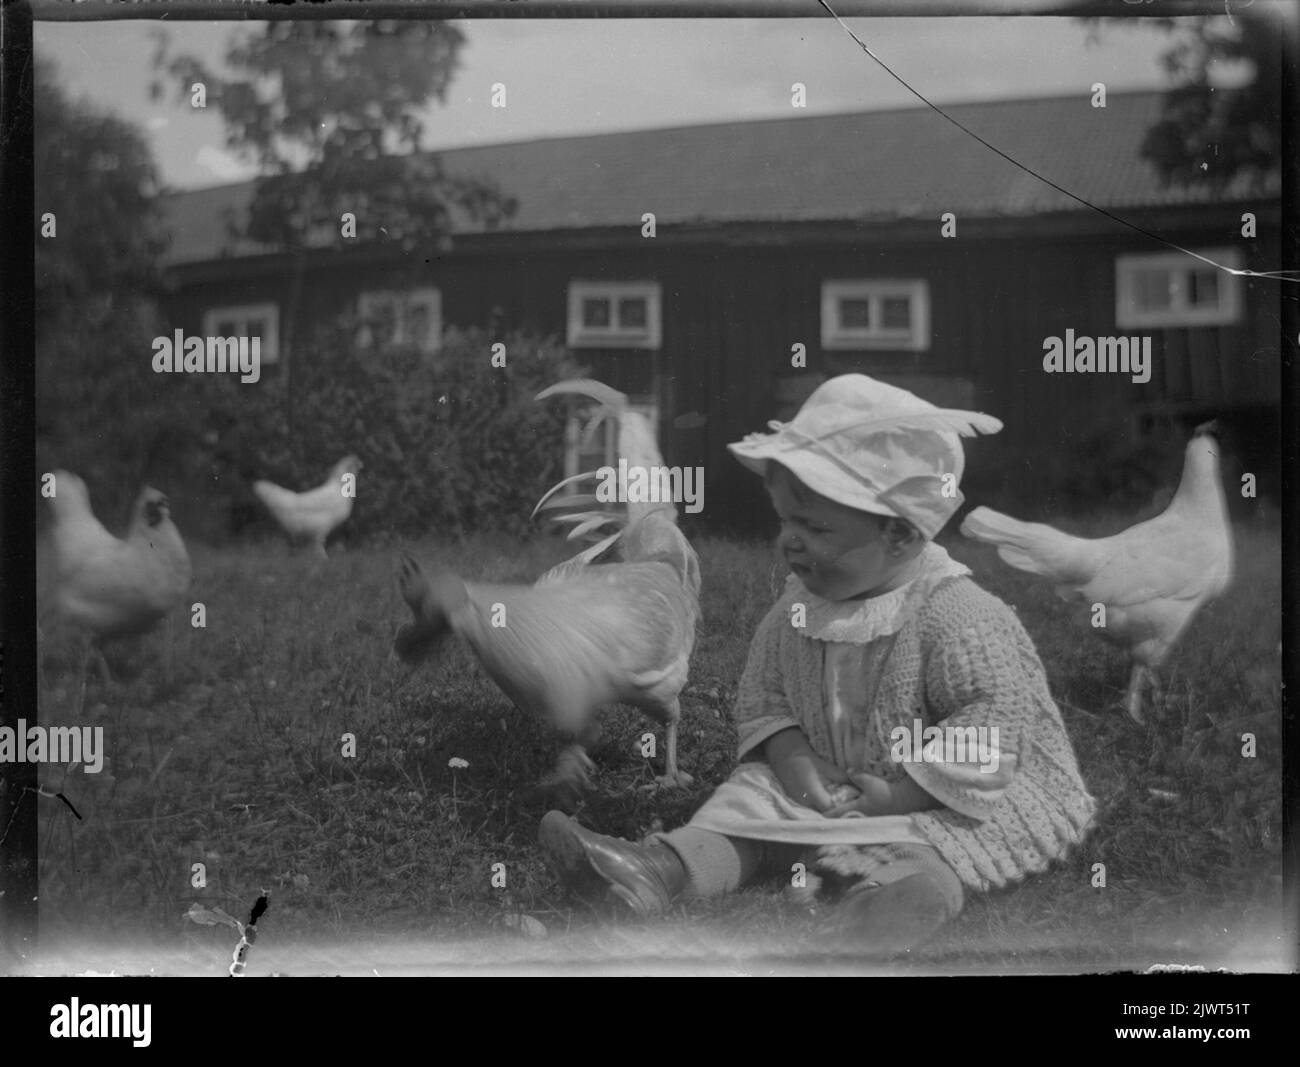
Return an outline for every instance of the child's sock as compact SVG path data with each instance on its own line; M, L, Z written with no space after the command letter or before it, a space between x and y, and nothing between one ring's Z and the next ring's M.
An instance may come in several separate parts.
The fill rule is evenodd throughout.
M686 891L690 896L707 897L733 892L754 879L763 866L765 853L762 842L735 838L687 825L671 832L651 835L645 843L660 843L668 846L678 855L687 873Z

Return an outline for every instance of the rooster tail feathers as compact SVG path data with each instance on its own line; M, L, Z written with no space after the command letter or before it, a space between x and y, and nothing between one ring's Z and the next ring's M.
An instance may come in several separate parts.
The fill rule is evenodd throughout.
M598 540L600 535L593 537L592 534L612 526L617 528L614 533L616 537L628 525L626 516L614 511L593 510L555 516L550 516L550 520L558 524L568 524L574 526L566 536L566 540L576 540L584 538L588 540Z
M625 458L629 468L637 467L647 471L665 466L658 445L656 429L645 416L634 412L626 412L620 419L618 443L618 453L620 458Z
M589 536L592 532L615 524L620 530L628 523L628 516L620 511L602 509L598 506L604 502L593 493L556 497L559 491L576 482L596 477L595 472L586 472L565 479L547 492L537 504L532 514L534 518L541 512L548 512L547 519L553 523L574 525L565 539L574 540ZM566 513L554 514L562 510Z
M592 564L600 560L606 552L610 550L620 538L621 532L620 530L597 541L573 558L572 562L582 565Z
M593 400L600 405L592 415L584 432L584 444L589 444L600 425L611 415L619 424L618 455L626 459L629 466L651 466L662 465L657 439L656 429L645 416L631 410L628 396L596 380L590 379L571 379L548 387L537 394L536 399L540 401L558 395L577 395Z
M557 395L580 396L596 401L600 405L592 414L583 432L582 447L589 447L596 433L611 414L621 423L628 412L628 399L626 395L594 379L571 379L548 387L537 394L534 400L541 401Z
M635 469L641 477L663 467L663 463L657 441L655 425L643 415L631 410L627 396L601 382L591 379L573 379L552 385L536 395L539 401L555 396L580 396L595 401L599 406L589 417L582 439L584 447L588 447L604 421L612 416L618 423L617 454L621 462L612 468L619 481L613 499L565 497L553 504L549 503L556 494L574 483L598 477L600 472L586 472L568 477L549 490L534 510L534 518L544 506L571 508L616 501L627 503L627 522L634 522L653 511L663 510L676 518L676 510L671 504L634 502L626 481Z
M610 514L597 512L564 517L570 521L577 520L577 524L570 532L567 537L568 540L576 540L615 522L621 527L622 522Z
M553 497L564 488L578 482L596 477L596 472L583 472L565 478L555 485L542 496L535 507L530 517L534 519L543 508L572 507L580 499L588 503L595 503L596 499L594 495L578 498L566 497L556 501L552 501Z
M626 395L594 379L571 379L550 386L538 393L534 399L540 401L556 395L581 395L593 400L617 413L627 409L628 403Z

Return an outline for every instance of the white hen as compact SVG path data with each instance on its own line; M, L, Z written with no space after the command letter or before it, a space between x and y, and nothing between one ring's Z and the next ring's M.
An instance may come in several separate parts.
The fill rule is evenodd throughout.
M960 528L967 537L997 545L1001 559L1019 569L1055 581L1060 597L1105 605L1105 626L1097 631L1128 646L1134 661L1126 701L1129 713L1138 723L1143 721L1141 706L1144 681L1159 689L1156 672L1203 602L1220 594L1231 581L1233 566L1232 536L1219 470L1219 446L1213 435L1213 424L1200 425L1186 448L1181 483L1168 508L1160 515L1110 537L1083 540L1044 525L1021 522L984 507L973 509Z
M138 495L125 540L114 537L95 519L84 480L74 474L61 470L54 472L54 494L50 499L54 519L52 537L56 560L54 603L60 614L92 633L97 641L146 632L185 600L192 576L190 560L179 532L171 520L167 496L148 486Z
M544 575L533 585L469 584L442 570L427 574L411 556L404 556L399 576L401 590L416 619L398 634L396 650L406 660L422 657L448 628L471 646L494 681L520 708L539 714L576 741L562 752L554 779L574 789L587 788L590 763L585 751L598 734L595 714L601 706L617 702L632 704L667 726L665 785L686 785L692 780L677 767L678 696L685 685L699 611L700 576L697 556L678 528L673 503L629 503L627 513L589 512L564 517L578 524L569 537L583 536L614 523L622 528ZM631 467L663 466L649 421L628 409L626 397L596 381L578 380L551 387L538 397L577 392L602 402L596 420L612 415L619 423L619 451Z
M326 558L325 543L330 534L347 520L353 508L355 481L345 476L356 474L364 466L356 456L348 455L335 464L325 482L314 489L299 493L286 489L266 480L254 482L253 491L291 540L307 540L313 544L321 558Z

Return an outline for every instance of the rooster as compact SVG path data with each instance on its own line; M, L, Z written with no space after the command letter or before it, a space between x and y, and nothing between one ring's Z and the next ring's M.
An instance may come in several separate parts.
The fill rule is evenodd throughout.
M50 499L53 516L52 540L56 559L54 603L59 614L93 635L92 653L104 640L141 634L153 628L161 619L184 601L192 580L191 564L180 533L171 520L167 495L151 487L144 488L136 500L125 540L112 536L94 516L84 480L72 473L60 470L53 473L54 492Z
M314 544L318 555L326 559L325 543L330 534L347 520L352 511L354 495L347 491L350 486L344 479L349 475L355 476L363 465L355 455L348 455L335 464L325 482L313 490L297 493L265 480L254 482L253 491L291 540L307 540Z
M1213 435L1214 423L1199 425L1186 448L1181 483L1166 511L1113 536L1091 540L1071 536L1041 524L1022 523L985 507L975 508L961 524L963 535L998 546L999 556L1013 567L1055 581L1058 596L1106 606L1103 633L1129 647L1134 662L1125 702L1129 715L1142 724L1142 693L1147 684L1159 695L1158 669L1203 602L1223 593L1231 580L1233 568L1232 537L1219 469L1219 447Z
M562 520L576 523L569 539L593 535L612 524L618 529L543 575L533 585L468 583L440 569L427 573L411 555L403 556L398 583L415 619L398 633L395 649L404 660L419 660L449 629L471 646L493 680L522 709L539 714L574 741L562 751L551 783L579 792L589 789L592 763L586 752L599 734L595 718L598 708L616 701L634 705L667 727L664 786L689 785L692 779L677 765L677 729L680 716L679 694L686 683L699 613L700 575L697 555L679 530L674 503L628 503L626 514L604 511L570 514ZM589 435L606 416L617 419L620 454L631 467L662 467L653 429L644 417L629 410L626 397L597 381L573 380L545 389L537 398L579 393L602 404L587 431ZM535 515L559 489L595 475L595 471L564 480L541 500ZM571 506L585 499L562 501Z

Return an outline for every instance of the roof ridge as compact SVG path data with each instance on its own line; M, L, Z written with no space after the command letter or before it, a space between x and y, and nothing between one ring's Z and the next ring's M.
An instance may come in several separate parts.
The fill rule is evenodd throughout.
M460 145L428 150L437 153L469 151L485 148L517 146L568 140L581 140L714 128L767 125L853 117L880 116L930 109L924 102L885 108L859 108L828 112L815 112L795 116L785 115L733 120L713 120L705 122L611 130L602 132L566 134L517 140ZM1074 92L1024 97L998 97L976 100L965 100L936 105L945 110L985 107L996 105L1054 103L1066 100L1087 99L1090 94ZM1107 91L1107 100L1163 95L1165 89Z
M1262 197L1278 200L1279 174L1240 175L1224 188L1163 184L1140 148L1146 133L1159 116L1160 89L1108 93L1108 113L1093 110L1085 93L945 104L944 112L978 136L969 138L920 107L847 111L543 138L432 151L448 174L487 177L518 202L519 210L497 230L519 234L626 226L629 218L639 220L647 203L658 203L658 224L851 222L863 225L937 218L948 210L966 218L1014 218L1083 211L1076 198L1121 213L1177 206L1209 207ZM256 180L172 191L161 200L176 235L168 262L201 262L223 257L261 254L266 248L227 234L219 219L226 210L246 211ZM449 228L457 237L483 233L492 228L453 205ZM1013 171L1010 157L1033 169Z
M929 110L925 103L917 103L888 108L866 109L861 108L830 112L819 112L793 116L779 116L609 130L600 132L562 134L521 139L468 144L427 149L420 154L430 156L444 156L490 150L569 142L580 142L686 131L745 127L772 126L779 123L806 123L869 116L874 117ZM1037 96L991 98L980 100L965 100L935 105L949 112L965 109L1013 105L1053 104L1081 98L1079 92ZM178 189L162 195L172 197L252 186L257 178L242 181ZM1107 101L1130 100L1142 97L1158 97L1168 90L1162 89L1108 90Z

